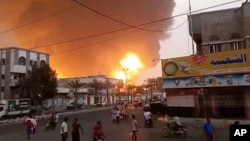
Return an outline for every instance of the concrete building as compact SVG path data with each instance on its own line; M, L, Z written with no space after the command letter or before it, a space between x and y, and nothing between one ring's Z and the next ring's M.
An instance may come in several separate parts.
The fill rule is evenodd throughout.
M38 65L38 66L46 64L50 63L49 62L49 56L48 54L30 50L21 48L13 47L10 47L6 48L0 48L0 57L1 61L0 66L0 76L1 74L0 81L1 91L0 95L0 99L6 99L19 98L18 91L17 87L19 80L25 76L28 70L30 70L33 65Z
M250 64L249 57L250 59L250 3L243 3L241 7L223 10L202 13L189 16L189 26L192 22L192 31L190 30L190 36L193 32L193 39L196 44L197 54L190 56L167 59L162 60L163 74L163 88L165 88L167 93L167 100L170 114L173 115L196 117L201 117L210 116L214 118L238 118L249 119L250 117Z
M55 106L58 106L67 105L75 101L75 97L72 90L68 87L67 83L73 80L78 80L82 83L88 84L93 82L94 79L102 83L105 83L106 80L109 80L114 86L118 83L119 79L109 78L104 75L97 75L93 76L80 77L72 78L62 78L58 79L58 93L54 101ZM90 105L94 105L94 92L93 88L87 86L87 87L80 88L78 92L78 102L79 104ZM98 101L107 103L108 102L107 95L107 90L105 89L100 89L97 94L98 100ZM116 96L117 92L115 88L115 87L108 90L109 94L109 102L110 100L111 104L114 104L116 100ZM51 105L52 105L52 101L48 104Z

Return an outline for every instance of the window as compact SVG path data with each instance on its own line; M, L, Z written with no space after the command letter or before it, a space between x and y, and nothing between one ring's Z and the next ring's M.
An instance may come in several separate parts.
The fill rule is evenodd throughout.
M46 66L44 65L46 64L44 60L41 60L40 63L40 67Z
M221 52L221 44L213 44L215 45L210 45L210 49L209 47L210 53L216 53Z
M17 79L18 78L17 74L14 74L14 79Z
M5 79L5 75L2 75L2 79Z
M26 59L23 57L19 57L19 59L18 64L21 65L26 65Z
M243 46L243 42L232 42L234 43L230 43L230 50L240 50L246 48Z
M2 61L2 65L5 65L5 59L3 57Z
M33 61L31 59L30 61L30 66L34 65L33 64Z
M5 90L3 86L1 89L3 93L4 91Z
M229 50L238 50L245 49L245 47L242 41L238 41L230 43ZM242 37L240 33L232 33L230 36L230 40L237 40L242 39Z

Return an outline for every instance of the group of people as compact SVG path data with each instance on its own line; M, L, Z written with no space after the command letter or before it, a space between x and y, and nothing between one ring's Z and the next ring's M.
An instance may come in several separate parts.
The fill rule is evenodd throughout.
M82 127L78 121L78 120L76 117L74 121L72 124L72 129L71 133L72 137L72 141L80 141L80 131L83 136L84 134L84 132ZM97 122L94 128L93 129L92 135L93 141L98 141L96 140L102 139L102 141L105 137L102 127L102 125L100 121L97 121ZM68 118L66 117L65 116L64 120L61 125L60 132L62 140L63 141L67 141L68 135L68 126L67 121L68 123Z
M113 123L115 123L119 124L120 120L120 119L124 119L128 118L128 113L125 106L121 106L121 108L118 108L116 105L111 111Z

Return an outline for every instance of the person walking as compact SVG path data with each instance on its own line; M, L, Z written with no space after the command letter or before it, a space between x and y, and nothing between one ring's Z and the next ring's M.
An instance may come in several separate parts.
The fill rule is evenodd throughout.
M26 129L27 135L27 139L30 139L30 134L31 136L33 124L32 123L32 116L33 115L29 114L25 121Z
M80 124L81 123L79 123L77 118L76 117L72 125L72 129L73 129L71 133L72 133L72 141L80 141L80 131L79 131L80 129L83 136L83 132L84 133L82 128Z
M212 124L210 118L207 118L207 123L205 123L203 127L204 133L203 131L203 136L205 140L206 141L213 141L213 140L215 133L214 125Z
M115 111L116 119L116 123L119 124L120 118L120 112L118 108L116 108L116 113Z
M138 125L138 123L136 119L135 115L132 115L132 121L133 119L132 124L132 139L133 141L137 141Z
M35 135L37 126L37 122L35 118L33 117L32 116L31 121L33 126L32 126L31 130L31 134Z
M67 124L68 118L66 117L65 116L64 120L61 125L60 132L62 140L63 141L67 141L68 135L67 128Z

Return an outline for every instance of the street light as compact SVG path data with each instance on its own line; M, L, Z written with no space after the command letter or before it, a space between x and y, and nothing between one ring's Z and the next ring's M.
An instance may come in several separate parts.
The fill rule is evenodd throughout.
M122 69L124 71L124 74L125 74L124 82L125 81L125 92L127 93L128 101L129 102L129 94L128 94L128 90L127 90L127 71L129 70L128 68L124 68ZM126 91L127 91L127 92Z
M154 59L151 61L155 62L156 61L160 61L162 59Z

